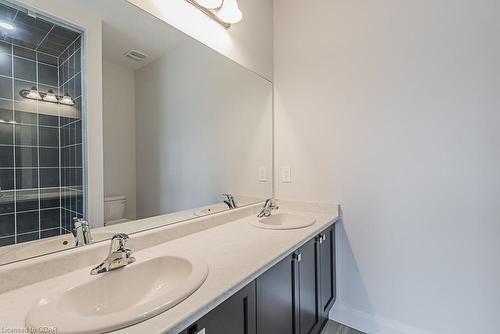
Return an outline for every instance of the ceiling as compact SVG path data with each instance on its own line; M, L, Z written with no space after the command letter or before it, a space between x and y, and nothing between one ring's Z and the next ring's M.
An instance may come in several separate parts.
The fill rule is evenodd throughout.
M0 27L0 40L46 53L54 56L59 57L64 50L81 34L79 33L62 27L30 13L30 16L26 10L17 9L13 6L8 6L0 2L0 22L11 24L15 28L11 30Z
M184 42L193 41L190 37L172 27L163 21L123 0L88 0L72 2L78 9L87 11L101 18L103 22L103 57L104 59L127 67L136 70L144 66L167 53L173 48ZM132 49L140 51L148 55L148 57L145 61L139 62L131 60L125 57L124 54Z

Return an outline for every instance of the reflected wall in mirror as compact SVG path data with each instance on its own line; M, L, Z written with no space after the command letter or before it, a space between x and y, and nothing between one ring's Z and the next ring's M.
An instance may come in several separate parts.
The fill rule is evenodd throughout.
M259 202L272 196L272 84L259 76L129 3L121 0L71 2L75 10L99 17L102 22L102 81L104 176L103 221L91 221L90 240L97 241L108 239L116 232L132 233L191 219ZM6 119L0 125L1 185L0 240L4 241L0 250L0 264L74 247L78 240L85 240L85 222L74 223L73 218L87 218L86 199L85 137L94 131L86 127L85 99L80 92L93 82L84 82L86 65L85 26L81 31L69 28L71 22L59 26L76 35L54 59L57 80L50 83L44 82L40 62L48 52L35 48L31 50L35 57L30 64L36 69L34 78L17 78L17 59L30 60L15 53L17 44L25 43L6 38L3 45L10 45L10 53L0 51L0 57L13 61L13 67L5 66L0 74L1 116ZM24 221L20 211L25 197L35 198L35 205L25 210L36 216L33 231L19 229ZM32 103L30 130L25 136L24 122L17 125L17 117L31 115L17 105ZM47 136L45 128L53 129L59 140L46 147ZM45 216L53 213L50 228L58 233L45 233ZM32 100L26 97L34 86L41 95ZM50 88L54 93L57 103L44 101ZM52 152L56 162L47 167L45 156ZM57 121L52 125L46 123L49 108ZM24 148L15 146L22 140L37 140ZM27 240L15 235L27 232L37 236ZM12 5L13 10L27 15L27 10ZM52 169L59 172L57 179L50 179ZM51 14L50 24L58 23ZM69 98L75 105L63 104ZM25 89L24 96L14 91ZM13 235L14 243L6 243Z
M234 195L236 205L243 206L271 196L272 140L272 86L269 82L148 14L128 4L120 4L120 17L103 22L103 78L105 222L107 226L132 220L172 213L176 213L174 220L185 219L227 209L232 205L223 193ZM141 22L141 27L130 22ZM141 222L133 222L137 228ZM263 176L259 180L259 170Z

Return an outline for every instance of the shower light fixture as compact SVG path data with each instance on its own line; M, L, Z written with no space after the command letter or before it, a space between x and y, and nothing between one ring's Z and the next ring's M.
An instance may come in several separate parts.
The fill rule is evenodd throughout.
M232 24L240 22L243 17L243 15L237 3L237 0L185 0L197 8L212 19L224 27L224 28L229 29Z

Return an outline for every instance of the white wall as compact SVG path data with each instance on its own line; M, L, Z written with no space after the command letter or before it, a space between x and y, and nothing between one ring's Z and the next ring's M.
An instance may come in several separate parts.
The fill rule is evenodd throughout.
M132 69L103 60L103 108L104 146L104 195L118 194L123 195L128 199L125 209L125 218L136 219L136 168L135 135L135 75Z
M271 173L272 163L272 84L197 42L189 41L186 45L136 71L137 202L138 217L146 217L221 202L223 192L262 198L270 197L272 193ZM258 182L259 166L265 166L268 171L268 182Z
M232 26L229 30L223 28L184 0L126 0L147 11L231 59L254 71L268 80L272 80L273 62L272 49L273 45L272 38L272 12L273 8L272 0L237 0L244 16L241 22Z
M281 198L342 203L344 220L338 234L338 302L331 315L335 318L371 333L432 333L437 334L498 333L500 302L499 236L500 232L500 97L500 22L498 2L493 0L388 0L376 1L318 0L306 3L298 0L275 0L275 69L276 154L278 173L283 165L292 166L293 184L277 183L277 196Z
M102 226L103 222L103 161L102 104L102 26L100 18L80 9L79 3L62 0L23 0L18 2L22 7L30 8L40 13L84 30L84 49L83 59L86 63L86 71L82 72L83 78L83 91L87 98L84 108L87 114L86 120L87 142L87 155L88 213L88 219L93 227Z

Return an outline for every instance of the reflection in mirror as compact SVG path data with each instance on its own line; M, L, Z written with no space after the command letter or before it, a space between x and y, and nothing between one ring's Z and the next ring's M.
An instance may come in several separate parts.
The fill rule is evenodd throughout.
M86 128L85 98L81 92L88 83L82 81L86 68L84 34L63 24L37 16L33 25L49 24L58 35L47 34L49 41L60 38L68 44L52 54L41 42L30 48L26 41L7 36L0 51L0 136L0 247L0 263L6 263L110 238L116 233L132 233L212 214L259 202L272 196L272 84L255 74L127 2L119 0L99 1L72 2L77 10L100 17L102 21L102 62L104 161L103 171L104 177L103 221L73 220L88 217L86 202L85 136L94 130ZM19 16L28 11L15 7L11 7Z
M168 25L129 5L123 5L122 12L141 22L149 20L148 32L142 31L125 20L114 20L103 25L103 63L105 194L105 226L174 212L176 221L218 212L262 200L271 195L272 125L272 90L269 82L178 31ZM140 228L142 222L133 222L134 228ZM259 180L259 170L263 176Z
M84 97L82 86L82 33L62 23L37 15L29 14L26 9L2 2L0 6L0 18L9 22L10 27L1 26L0 57L0 264L75 246L72 234L72 218L82 218L86 211L86 195L84 191L84 163L85 137L83 132L82 101Z

